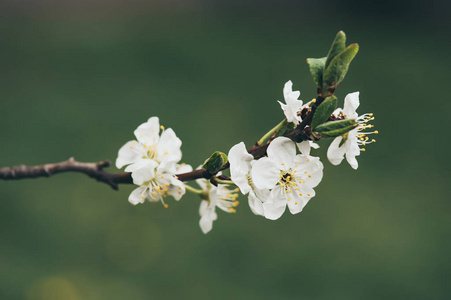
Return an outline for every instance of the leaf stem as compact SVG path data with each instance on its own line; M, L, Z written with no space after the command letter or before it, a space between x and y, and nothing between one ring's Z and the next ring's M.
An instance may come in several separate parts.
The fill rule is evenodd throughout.
M197 189L194 188L186 184L185 185L185 189L190 192L196 194L201 195L205 192L203 190Z
M237 185L231 180L223 180L216 178L214 178L215 181L220 184Z
M286 119L285 119L282 121L269 131L257 142L258 147L259 146L263 145L263 143L267 141L276 131L280 130L285 123L286 123Z

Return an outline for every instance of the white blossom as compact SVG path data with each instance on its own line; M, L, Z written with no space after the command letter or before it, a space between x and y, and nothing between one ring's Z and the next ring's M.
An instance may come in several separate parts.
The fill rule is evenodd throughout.
M315 192L313 188L317 186L322 179L323 171L323 166L318 157L313 157L306 153L296 155L296 144L286 137L278 137L272 141L267 150L268 157L261 158L254 163L251 173L253 181L256 187L260 189L267 189L271 190L268 200L263 203L264 213L266 218L274 220L280 218L287 206L292 214L300 213L310 199L315 196ZM302 144L301 149L305 149L303 148L309 144Z
M283 91L284 97L286 104L282 103L283 102L278 101L286 117L287 121L295 124L299 124L302 120L298 113L302 110L303 106L302 100L297 100L301 93L298 91L292 91L292 84L291 80L285 83Z
M350 131L346 134L342 136L336 137L329 147L327 152L327 156L330 162L334 165L340 164L345 155L347 161L353 169L357 169L358 167L356 156L359 156L361 151L365 151L365 148L361 148L359 147L376 141L374 139L370 140L366 135L374 133L377 135L378 131L368 132L361 132L364 130L375 126L368 124L369 121L374 120L373 114L369 113L359 116L356 111L359 106L359 91L346 95L344 102L344 109L338 108L334 113L334 114L343 116L348 119L355 119L358 123L358 127Z
M160 126L158 117L151 117L147 122L140 125L134 132L136 139L128 142L120 148L116 162L117 168L121 168L126 165L134 164L142 160L153 160L163 167L167 164L175 163L179 162L182 156L182 153L180 149L182 143L171 128L165 130L163 126ZM162 131L160 137L160 128Z
M244 195L248 194L248 201L252 212L257 215L264 215L263 204L269 196L269 190L256 188L252 181L251 172L252 166L255 162L254 157L247 152L245 145L243 142L235 145L229 150L228 157L230 164L231 179L239 188Z
M217 220L216 207L228 213L236 213L235 207L240 203L236 199L239 195L236 193L239 189L233 190L227 189L227 185L219 184L217 187L213 185L205 179L199 179L195 182L197 182L204 192L205 199L202 200L200 206L199 210L200 218L199 224L201 229L205 234L212 230L213 225L213 221Z
M133 183L139 186L129 195L129 202L135 205L139 203L143 203L147 199L152 202L156 202L160 201L166 208L167 206L164 199L169 195L178 200L185 194L185 187L182 181L178 180L175 174L177 168L175 163L163 165L159 165L156 161L149 159L145 160L141 160L136 163L130 165L124 170L127 172L131 172L132 174Z

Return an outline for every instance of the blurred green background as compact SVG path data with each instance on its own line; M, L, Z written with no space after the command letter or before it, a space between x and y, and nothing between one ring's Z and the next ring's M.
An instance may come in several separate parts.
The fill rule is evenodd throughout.
M324 179L304 211L294 216L286 212L277 222L252 215L244 196L236 214L220 213L212 232L204 236L199 228L198 199L189 194L178 203L170 199L168 210L158 204L130 205L126 200L133 186L121 186L119 193L80 174L63 174L47 179L0 181L0 299L438 299L449 299L451 274L450 245L449 159L447 155L450 103L446 100L450 62L449 4L437 1L316 1L105 1L23 1L3 0L0 4L1 27L0 32L0 166L57 162L72 156L81 161L115 160L119 148L133 137L132 131L151 116L159 116L162 124L173 129L182 140L183 161L196 166L215 150L226 151L242 140L249 146L284 117L278 104L284 83L289 79L307 102L316 95L305 58L325 56L338 29L346 31L349 43L358 42L361 48L337 94L341 102L348 92L361 91L359 113L374 112L378 141L360 155L358 172L345 163L333 168L325 156L329 141L321 141L320 154L325 165Z

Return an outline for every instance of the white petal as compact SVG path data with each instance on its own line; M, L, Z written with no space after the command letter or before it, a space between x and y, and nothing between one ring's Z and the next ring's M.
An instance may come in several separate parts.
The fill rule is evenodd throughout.
M254 163L252 168L251 175L253 181L256 187L262 189L270 189L274 188L279 180L280 172L280 168L276 165L274 161L267 157L265 157L260 159Z
M140 169L145 168L151 168L155 169L158 165L159 164L155 161L151 159L143 158L141 158L134 163L126 167L124 171L129 172L134 172Z
M230 168L231 178L234 183L238 186L243 194L247 194L251 189L251 188L248 182L247 176L250 171L251 167L250 163L253 159L253 156L248 153L246 149L245 145L242 141L241 143L234 145L229 151L228 155L228 159L230 163Z
M139 185L140 185L155 178L155 170L156 164L157 163L152 160L148 160L147 164L143 164L143 167L139 168L132 172L131 177L132 175L133 182L134 184Z
M210 231L211 231L213 224L213 219L207 214L202 217L201 218L199 222L200 227L203 233L206 234Z
M359 92L349 93L345 98L343 111L347 118L356 118L359 116L356 112L356 110L359 106Z
M304 141L300 143L297 143L297 146L300 152L304 155L308 156L310 153L311 144L309 143L312 141ZM312 144L314 144L313 142Z
M346 149L345 145L342 145L342 147L339 147L340 141L341 143L342 137L340 136L334 139L334 140L330 145L327 152L327 156L329 160L333 165L337 165L340 164L344 157L344 156Z
M272 160L277 164L281 165L284 164L287 168L294 164L294 158L296 154L296 147L294 142L288 138L284 137L278 137L270 143L267 150L268 156Z
M135 162L142 157L143 153L142 146L135 141L129 141L119 149L118 154L118 156L116 160L116 167L119 169L128 164L134 163Z
M181 198L185 193L185 187L183 182L179 180L172 176L171 177L170 185L168 188L168 194L175 198L175 200L180 200ZM166 176L170 176L169 174Z
M206 214L209 206L209 202L206 200L202 200L199 208L199 214L201 217Z
M293 84L291 80L290 80L286 82L283 89L283 93L285 98L289 96L292 91L292 86Z
M252 212L256 215L264 215L264 211L263 204L265 201L263 201L253 192L255 191L250 191L248 199L249 201L249 205ZM268 193L269 196L269 190L266 190Z
M307 203L307 201L305 201L303 197L299 196L299 193L296 193L299 191L295 191L297 192L292 194L292 198L288 203L288 207L291 213L294 214L300 213L303 209Z
M283 214L285 210L287 203L288 202L284 199L280 198L282 192L280 187L276 187L276 188L272 190L270 196L269 200L264 203L263 202L264 213L265 217L271 220L275 220L281 217Z
M319 149L320 147L318 144L312 141L309 141L311 148L315 149Z
M131 204L136 205L139 203L144 203L145 197L146 196L145 194L147 187L143 186L141 186L133 190L128 199L128 200Z
M158 156L162 163L167 161L174 162L180 162L182 155L180 148L182 144L181 140L177 137L174 131L170 128L167 128L162 134L159 141L158 146Z
M134 132L135 136L139 142L143 144L154 145L158 143L160 126L158 117L151 117L147 122L140 125Z
M176 172L179 174L191 172L193 171L193 169L191 165L183 163L184 164L180 164L176 165Z

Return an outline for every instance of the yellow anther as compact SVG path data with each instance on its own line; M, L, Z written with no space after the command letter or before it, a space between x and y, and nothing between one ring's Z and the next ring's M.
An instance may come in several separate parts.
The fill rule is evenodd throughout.
M377 130L373 133L378 134L378 131Z
M291 201L290 197L289 199L288 197L287 201Z
M174 175L175 179L179 179L177 178L179 177L175 176Z
M315 98L311 100L313 101L311 102L316 103L316 99Z
M298 167L297 163L296 165L295 163L295 167Z
M310 196L310 194L307 194L307 196Z
M164 204L164 207L167 208L168 208L168 204Z
M234 207L238 206L239 204L238 200L237 202L236 200L233 204Z
M281 165L284 165L284 163L281 163Z
M309 172L307 171L303 172L306 174Z
M285 184L283 183L280 185L283 187L285 187Z
M168 197L166 196L168 195L163 195L164 198Z
M145 196L144 195L140 196L143 198L141 199L145 199Z
M178 194L182 195L181 194L183 193L179 191Z
M152 195L156 195L157 193L155 190L152 194Z
M307 176L310 178L313 176L309 175Z
M165 152L164 155L168 155L168 152Z
M362 142L362 145L365 146L367 144L364 142Z
M299 204L297 203L299 202L295 202L295 205Z
M134 148L131 144L130 148L133 149Z
M161 178L164 178L164 175L161 175Z
M294 190L299 190L299 188L294 188Z
M300 192L299 196L303 196L302 192L301 194Z
M307 162L311 161L309 160L311 159L307 159Z
M155 197L151 198L155 201L156 201L156 198Z
M235 188L234 191L237 192L241 189L238 188Z
M229 208L230 212L235 213L236 213L236 210L233 208Z
M160 127L161 130L164 130L164 126L162 124Z
M293 193L291 192L293 191L290 190L286 191L286 193Z
M374 139L372 139L372 142L376 142L376 140Z
M361 151L365 152L367 150L364 148L362 148Z
M369 116L372 117L373 115L373 113L370 113Z

